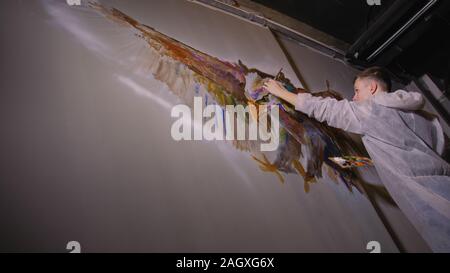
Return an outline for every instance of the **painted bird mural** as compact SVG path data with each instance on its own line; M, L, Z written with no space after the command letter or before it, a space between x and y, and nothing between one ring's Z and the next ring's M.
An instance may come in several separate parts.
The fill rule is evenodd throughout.
M285 180L284 175L291 173L298 174L303 182L304 191L309 192L312 186L323 174L323 170L337 183L342 183L351 191L356 188L360 193L365 191L353 170L342 169L328 158L350 155L360 155L364 153L345 133L311 119L305 115L295 111L293 107L266 92L261 87L264 80L269 78L278 80L292 93L309 92L304 89L295 87L281 71L276 75L271 75L254 68L249 68L240 61L233 63L216 58L193 48L162 33L149 26L143 24L115 8L105 6L96 0L82 1L80 6L67 8L63 2L48 1L44 2L47 11L57 22L83 42L85 46L109 59L116 58L102 40L100 31L94 29L97 25L113 24L118 32L124 33L144 47L139 59L124 56L129 48L124 48L120 57L115 60L117 64L131 69L137 73L164 82L175 95L188 105L192 106L194 96L204 97L205 104L215 104L223 108L227 105L278 105L280 110L279 114L280 124L280 139L279 148L274 152L260 152L258 141L234 140L229 142L234 148L247 152L263 172L271 173L283 184ZM341 100L340 95L328 87L326 91L312 94L316 96L331 96ZM246 124L252 119L258 120L258 113L250 113L245 119Z

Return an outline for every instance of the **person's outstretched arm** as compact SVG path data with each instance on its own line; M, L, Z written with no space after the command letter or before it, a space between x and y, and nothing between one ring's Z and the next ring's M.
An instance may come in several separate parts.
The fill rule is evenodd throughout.
M329 126L345 130L346 131L359 134L363 134L362 124L355 112L358 107L354 103L344 99L339 101L333 98L315 97L308 93L303 93L295 94L288 91L278 82L274 80L268 80L264 86L271 94L280 98L293 105L297 111L302 112L311 117L321 122L326 122ZM358 111L362 114L366 111Z

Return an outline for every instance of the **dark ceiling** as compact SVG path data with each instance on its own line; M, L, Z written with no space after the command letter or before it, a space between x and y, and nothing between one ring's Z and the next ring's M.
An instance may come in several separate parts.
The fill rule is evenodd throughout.
M389 8L395 0L381 0L381 5L369 5L366 0L274 0L253 0L253 1L278 11L282 13L305 23L352 45L362 33L367 30L368 26L377 19L379 15Z
M268 0L252 0L258 3L287 15L352 45L348 52L349 61L360 66L380 65L391 68L401 76L410 75L417 77L425 73L429 73L440 79L447 80L444 89L448 89L448 77L450 66L449 60L450 50L450 0L439 0L432 10L423 16L397 39L376 58L369 60L363 60L371 53L398 30L401 26L426 4L433 1L415 0L380 0L381 5L369 5L367 0ZM359 59L353 56L356 51L359 55Z

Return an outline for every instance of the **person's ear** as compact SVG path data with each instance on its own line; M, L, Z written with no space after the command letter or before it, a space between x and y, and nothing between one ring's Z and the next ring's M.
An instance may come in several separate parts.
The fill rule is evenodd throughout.
M378 83L375 81L371 81L370 87L370 91L373 96L377 91L378 89Z

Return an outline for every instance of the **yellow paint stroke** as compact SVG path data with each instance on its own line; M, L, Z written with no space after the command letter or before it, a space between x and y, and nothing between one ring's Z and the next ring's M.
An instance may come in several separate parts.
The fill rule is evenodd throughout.
M248 103L249 112L251 117L255 123L258 123L258 112L256 104L252 101L249 100Z
M315 183L317 182L314 176L309 175L305 170L301 164L298 160L292 160L292 164L293 166L297 171L299 175L303 177L304 181L304 189L305 193L308 193L310 190L310 186L309 184Z
M263 160L258 159L258 158L253 155L252 156L253 159L259 163L259 165L260 169L264 172L271 172L275 174L279 179L282 184L284 184L284 178L280 172L278 171L278 167L274 164L270 163L264 153L263 155Z

